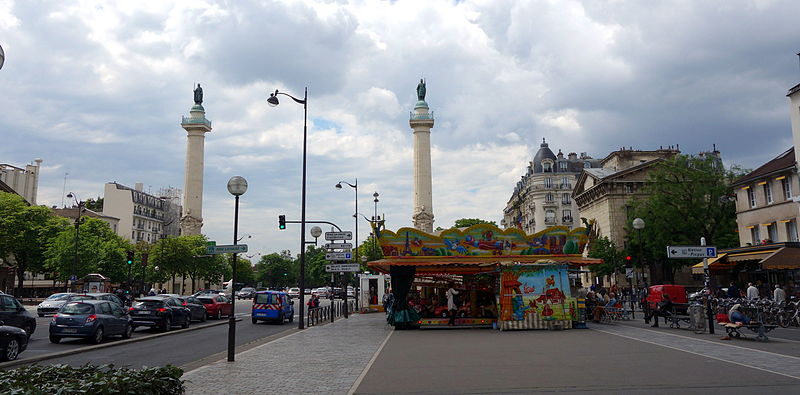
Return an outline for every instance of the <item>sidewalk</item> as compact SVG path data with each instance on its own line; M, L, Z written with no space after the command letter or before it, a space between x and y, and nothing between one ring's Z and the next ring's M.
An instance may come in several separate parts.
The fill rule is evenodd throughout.
M232 363L223 360L185 373L182 378L187 381L187 394L218 394L222 392L240 394L271 393L294 394L346 394L358 379L372 358L393 330L386 323L384 314L356 314L347 319L339 319L333 324L311 327L236 355L236 361Z

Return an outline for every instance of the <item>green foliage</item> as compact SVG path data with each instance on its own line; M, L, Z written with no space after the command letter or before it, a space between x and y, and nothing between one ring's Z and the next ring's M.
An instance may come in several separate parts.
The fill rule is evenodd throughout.
M61 394L65 395L80 394L95 394L99 395L112 394L141 394L164 395L183 394L185 390L184 382L181 378L183 370L172 365L140 369L116 368L112 365L91 365L87 364L80 367L74 367L64 364L47 366L37 365L29 365L10 370L0 371L0 386L5 394Z
M489 224L497 226L495 221L488 221L476 218L462 218L455 221L453 228L462 228L471 226L479 224Z
M593 242L590 247L589 257L603 259L604 263L597 265L591 267L593 272L598 275L610 275L616 273L623 272L626 264L624 251L620 251L615 244L606 237L601 237Z
M703 158L680 155L659 164L649 173L645 190L649 197L634 202L628 224L627 244L630 251L641 252L645 262L656 264L663 268L662 279L670 283L677 268L697 263L697 260L678 260L666 258L666 245L698 245L701 237L705 237L708 245L713 245L719 248L728 248L738 246L735 206L727 197L732 195L731 182L745 173L741 168L724 169L714 158ZM638 217L642 218L646 224L640 235L632 228L631 221Z
M102 197L95 198L97 199L90 198L85 201L85 207L88 209L98 212L102 212L103 210L103 206L104 198Z
M45 252L45 267L55 273L54 277L60 280L67 280L72 273L79 278L91 273L99 273L111 278L115 282L121 282L127 279L126 251L131 248L130 243L115 234L107 224L101 220L82 216L78 231L77 263L75 262L76 248L76 231L74 226L61 230L52 240Z
M289 251L285 250L280 254L274 253L262 256L256 266L256 272L255 276L257 281L261 282L268 287L277 287L294 286L299 281L299 261L295 261L291 256ZM308 284L308 276L306 281Z
M14 268L18 281L17 293L21 292L23 276L26 271L37 273L44 269L45 253L51 240L58 234L69 227L69 221L53 215L48 208L41 206L28 206L20 196L10 193L0 192L0 259L5 260L8 265Z
M169 237L159 240L149 247L148 278L155 282L164 282L175 276L182 276L191 278L193 291L195 290L198 280L217 281L230 276L230 258L226 259L224 255L206 255L206 248L207 238L203 235L184 235L176 237Z

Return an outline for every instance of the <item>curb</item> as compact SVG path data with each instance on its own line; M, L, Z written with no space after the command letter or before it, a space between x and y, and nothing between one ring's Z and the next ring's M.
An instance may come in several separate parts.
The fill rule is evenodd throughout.
M19 365L29 364L55 358L77 354L105 348L138 342L155 338L178 334L201 329L228 324L229 320L225 319L213 323L176 330L171 330L168 332L154 334L145 336L122 340L64 351L41 355L29 358L19 359L12 361L0 363L0 370ZM236 318L237 322L243 320L240 318Z

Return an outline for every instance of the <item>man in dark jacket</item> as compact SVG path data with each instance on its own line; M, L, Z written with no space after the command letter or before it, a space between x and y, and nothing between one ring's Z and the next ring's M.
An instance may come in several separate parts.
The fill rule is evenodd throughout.
M729 298L740 298L740 291L738 287L736 286L734 282L730 282L730 285L727 291L727 294Z
M656 309L651 312L652 313L645 317L645 322L648 323L652 318L654 321L652 327L659 327L659 321L658 317L666 317L672 314L673 306L668 294L664 293L662 295L662 301L658 305Z

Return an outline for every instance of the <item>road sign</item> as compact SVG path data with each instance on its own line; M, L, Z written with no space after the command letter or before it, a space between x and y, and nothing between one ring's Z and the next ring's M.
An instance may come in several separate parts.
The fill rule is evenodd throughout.
M352 253L348 252L328 252L330 253L326 253L326 260L338 261L343 260L351 260L352 258Z
M330 249L352 249L352 244L350 243L327 243L326 245L325 243L325 248Z
M236 245L223 245L207 246L207 252L210 254L237 253L242 253L248 251L248 246L245 244L240 244Z
M717 256L717 251L716 247L710 246L667 246L667 257L672 259L699 258L713 258Z
M330 264L326 266L326 272L332 273L339 272L360 272L360 264Z
M345 231L341 232L325 232L325 240L331 241L334 240L352 240L352 232L350 231Z

